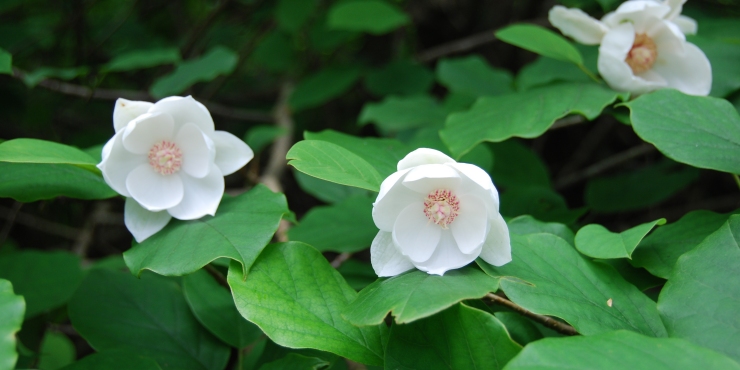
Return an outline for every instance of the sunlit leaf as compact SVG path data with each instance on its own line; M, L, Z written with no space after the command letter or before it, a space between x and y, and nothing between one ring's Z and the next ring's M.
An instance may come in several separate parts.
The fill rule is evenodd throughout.
M504 70L492 68L484 59L476 55L466 57L440 60L436 69L437 80L452 92L466 94L474 97L499 95L513 92L513 78L510 72Z
M355 0L351 1L338 2L329 9L327 24L329 28L340 30L356 31L367 32L373 34L383 34L391 31L405 24L409 23L410 20L408 16L394 6L382 0Z
M318 140L304 140L294 144L287 154L288 164L300 171L323 180L329 181L344 185L357 187L378 192L382 179L375 168L362 158L340 146L329 142Z
M583 65L583 59L580 53L571 43L561 36L552 31L540 26L528 24L515 24L496 31L496 37L505 42L547 57L580 65Z
M16 349L16 339L15 335L21 328L23 322L25 307L24 297L14 294L13 290L13 286L9 280L0 279L0 368L7 369L14 369L18 356Z
M581 228L576 235L575 240L575 245L580 252L590 257L603 259L626 258L631 258L632 253L643 238L657 225L663 225L666 221L664 218L639 225L619 233L613 233L601 225L595 224L590 224Z
M378 103L366 103L363 108L358 120L359 124L373 123L385 130L393 132L413 128L429 126L441 126L444 122L447 116L447 112L437 103L435 99L429 96L397 97L391 96Z

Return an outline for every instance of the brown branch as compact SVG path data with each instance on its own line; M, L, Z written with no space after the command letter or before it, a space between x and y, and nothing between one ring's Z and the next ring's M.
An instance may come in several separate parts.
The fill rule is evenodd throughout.
M655 150L655 147L646 143L642 144L620 153L616 154L590 166L581 171L564 176L555 182L555 189L561 189L585 179L595 176L607 170L617 166L629 160L651 152Z
M12 208L8 214L6 219L6 223L3 228L0 232L0 247L2 247L7 239L15 223L16 218L20 210L23 205L21 202L15 201Z
M337 269L353 255L353 253L345 252L343 252L336 256L330 263L333 268Z
M216 279L219 284L225 287L230 290L230 287L227 280L221 272L211 265L207 263L204 267L204 268L210 275Z
M211 24L222 11L223 11L230 1L231 0L222 0L206 17L205 19L193 28L188 37L184 45L182 53L183 56L191 56L195 48L195 45L199 37Z
M19 212L15 214L15 222L24 226L44 232L48 234L59 236L71 240L76 240L80 230L66 225L56 223L39 218L33 215L32 215ZM8 220L13 217L13 213L12 209L0 206L0 218Z
M504 306L547 327L566 335L578 335L579 333L571 326L544 315L538 315L496 294L489 293L484 297L495 303Z
M93 211L88 217L83 227L78 236L72 249L72 252L84 259L86 257L89 247L93 241L94 233L96 226L109 217L106 216L110 213L110 203L104 201L100 201L95 203Z

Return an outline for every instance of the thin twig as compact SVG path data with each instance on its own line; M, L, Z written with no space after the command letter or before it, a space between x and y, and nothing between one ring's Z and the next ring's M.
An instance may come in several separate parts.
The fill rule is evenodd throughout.
M338 268L353 255L353 253L345 252L343 252L336 256L331 262L331 266L336 269Z
M426 63L448 55L466 51L496 40L495 30L489 30L447 43L423 51L416 56L416 60L422 63Z
M496 294L489 293L484 297L492 301L492 302L509 308L522 315L542 324L547 327L566 335L578 335L579 333L571 326L556 320L547 316L536 314Z
M555 189L561 189L585 179L595 176L636 157L646 154L655 150L654 146L644 143L620 153L616 154L590 166L581 171L565 176L556 181L555 184Z
M84 259L87 255L87 251L93 240L94 232L97 225L103 220L105 220L107 215L110 211L110 202L100 201L95 203L92 213L90 214L78 236L72 249L72 252Z
M0 247L2 247L7 239L15 223L16 218L23 204L23 203L16 201L13 205L13 207L9 213L6 223L3 228L0 232Z
M207 263L204 267L205 270L218 281L219 284L227 288L228 289L230 289L229 285L227 280L221 272L214 267Z
M48 221L29 214L18 212L15 216L15 222L24 226L45 232L45 233L58 236L72 240L76 240L80 230L69 226ZM0 217L8 221L12 216L12 209L0 206Z

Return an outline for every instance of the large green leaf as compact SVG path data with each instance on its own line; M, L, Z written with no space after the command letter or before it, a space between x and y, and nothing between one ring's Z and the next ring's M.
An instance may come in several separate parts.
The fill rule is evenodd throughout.
M254 51L250 55L249 60L258 66L272 72L284 72L296 64L297 60L290 36L279 30L275 30L270 32L256 44Z
M39 351L38 366L38 370L55 370L61 368L74 362L76 356L76 352L74 344L67 336L62 333L51 331L47 331L44 335Z
M105 369L128 370L159 370L161 369L157 362L151 359L136 353L118 350L108 350L87 356L82 359L63 368L63 370L100 370Z
M79 257L67 252L58 251L52 252L45 252L29 250L0 255L0 277L11 281L16 294L23 295L26 303L25 317L29 318L58 307L66 303L75 291L83 278Z
M365 189L346 186L323 180L305 174L299 171L294 171L293 173L296 180L302 190L322 201L330 204L337 203L349 197L364 195L369 195L371 192Z
M431 88L434 83L434 74L425 67L406 60L399 60L390 63L375 71L368 72L364 80L364 84L368 91L378 96L395 95L409 95L424 94Z
M516 234L523 235L539 233L549 233L557 236L565 240L573 246L575 243L575 236L572 230L562 223L549 222L542 222L529 215L522 215L514 218L508 221L507 225L511 234Z
M595 224L590 224L583 227L579 230L575 237L575 246L583 254L593 258L607 259L624 258L630 258L633 252L637 246L650 231L657 225L663 225L667 221L664 219L659 219L654 221L639 225L619 233L613 233L601 225Z
M569 323L582 335L593 335L617 329L626 329L657 337L666 336L666 332L656 309L656 304L635 287L626 281L610 266L590 261L579 254L575 248L562 239L552 234L530 234L524 236L512 235L512 262L500 267L495 267L479 260L478 264L490 275L502 278L500 284L502 289L513 302L535 313L559 317Z
M510 72L504 70L492 68L483 58L477 55L453 59L443 59L438 62L436 69L437 80L451 92L464 94L476 97L500 95L513 92L513 78Z
M413 128L433 126L442 126L447 116L447 113L444 108L437 103L435 99L429 96L400 97L391 96L378 103L366 103L363 107L358 120L360 124L374 123L385 131L395 132Z
M394 6L385 1L379 0L354 0L348 1L338 2L329 9L327 23L329 28L338 30L359 31L374 34L383 34L391 31L411 21L408 16Z
M372 219L372 207L374 198L366 196L355 196L346 199L334 205L312 208L301 220L299 224L289 230L289 240L300 241L316 247L319 251L348 252L356 252L369 247L378 230Z
M355 361L371 365L383 365L383 338L387 330L384 325L360 328L353 326L339 314L348 303L355 299L357 294L329 264L321 254L313 248L303 243L290 242L268 246L259 257L246 278L239 266L233 263L229 270L228 281L238 309L243 316L260 327L273 341L282 346L293 348L312 348L337 354Z
M663 153L674 160L694 166L738 174L740 169L740 114L727 100L710 97L692 96L670 89L664 89L644 95L624 105L630 108L630 116L634 130L642 139L654 145Z
M494 158L500 159L495 161L491 174L494 184L498 187L513 188L523 186L538 186L551 187L548 171L546 166L540 158L529 148L517 140L511 139L498 143L490 144L489 147L493 150Z
M121 349L130 351L156 360L163 369L221 369L225 367L229 356L229 348L201 326L191 312L184 298L181 290L173 281L149 274L144 275L140 280L129 274L100 269L90 271L70 302L68 312L73 325L79 334L87 340L94 349L101 351Z
M362 289L376 281L377 277L373 268L369 262L363 262L353 259L349 259L340 265L337 270L351 287L358 291Z
M512 217L524 215L530 215L539 220L550 222L557 222L565 224L570 224L576 221L586 210L585 208L575 209L569 209L564 198L559 194L550 188L543 186L517 186L509 189L501 194L501 214L507 217Z
M201 57L181 62L172 73L161 77L154 82L149 90L150 94L156 98L160 98L181 93L194 84L198 82L205 82L210 81L221 75L229 75L237 66L238 56L235 52L223 46L216 46L211 49Z
M9 197L21 202L30 202L63 196L80 199L105 199L117 196L116 192L107 185L101 175L92 172L74 165L58 164L16 163L0 162L0 197Z
M262 250L272 238L283 216L288 210L285 196L280 193L274 193L263 185L257 185L252 190L237 197L225 197L222 201L215 217L207 216L197 220L187 221L173 220L161 231L140 243L135 243L133 247L124 253L124 259L131 272L138 276L145 268L163 275L184 275L197 270L217 258L224 257L233 259L241 263L246 272Z
M247 321L240 315L235 306L234 301L228 289L220 285L204 270L199 270L194 273L185 276L182 281L183 294L197 320L214 335L231 346L241 349L253 342L262 335L260 329L253 324Z
M295 353L290 353L284 357L266 364L260 367L260 370L283 370L287 369L314 370L325 369L329 368L330 364L328 361L317 357L310 357Z
M295 89L289 100L290 107L295 111L316 107L340 96L353 86L360 76L360 70L356 68L351 68L328 68L307 77L298 84Z
M401 324L411 322L435 314L456 303L466 299L480 298L498 289L498 279L489 276L474 267L470 266L465 268L447 272L444 276L432 275L418 270L414 270L391 278L381 278L363 289L354 301L344 310L343 315L351 322L356 325L375 325L380 324L389 312L395 317L395 322Z
M531 342L541 339L543 336L534 323L527 318L517 313L504 311L495 312L495 316L506 328L514 342L524 346Z
M680 257L659 297L658 308L670 336L682 338L701 346L713 349L727 355L740 363L740 347L737 342L740 337L740 281L736 276L740 268L740 215L733 215L723 226L709 236L696 248Z
M16 341L15 334L20 331L23 321L26 304L23 297L19 295L14 294L12 282L0 278L0 369L14 369L18 356L16 349Z
M654 275L667 279L680 256L696 247L702 240L722 226L729 219L730 214L720 214L703 210L699 210L687 214L677 221L659 228L645 238L634 252L631 261L634 266L643 267Z
M43 140L24 138L7 141L0 143L0 162L34 164L63 164L72 165L89 170L94 173L100 174L100 170L96 167L97 161L82 150L69 146L54 142Z
M301 28L311 17L319 2L315 0L279 0L275 12L275 18L280 28L289 32L295 32L301 29Z
M497 318L486 312L460 304L456 304L439 314L410 324L403 325L393 324L386 349L385 369L423 369L427 370L440 369L501 369L522 349L510 337L505 327Z
M179 63L181 59L179 49L177 48L158 48L156 49L131 51L117 56L101 68L105 72L112 72L129 71L148 68L161 65Z
M578 336L563 338L547 338L528 345L507 365L506 370L543 370L547 369L590 370L594 369L609 370L631 369L636 370L692 370L696 369L715 370L738 370L740 366L728 358L708 349L696 346L684 340L672 338L650 338L624 329L587 337Z
M528 90L534 87L549 84L556 82L570 81L575 82L590 82L590 77L577 66L570 62L544 57L540 57L535 61L521 68L515 79L517 90ZM576 47L583 56L585 66L590 71L597 71L598 46L590 46L577 44Z
M319 140L303 140L293 145L287 154L288 164L294 167L299 171L320 179L344 185L361 188L378 192L382 179L377 170L367 161L341 146L330 142Z
M500 40L544 56L559 60L573 63L577 65L583 65L583 59L580 53L571 43L561 36L543 27L529 24L515 24L496 31L496 37Z
M619 99L626 99L627 94L619 93L602 86L594 84L567 83L531 89L527 91L491 97L480 98L469 111L451 114L448 118L445 127L439 134L455 156L460 157L479 143L486 141L499 142L511 137L534 138L540 136L558 119L573 113L581 114L590 120L598 117L604 108Z

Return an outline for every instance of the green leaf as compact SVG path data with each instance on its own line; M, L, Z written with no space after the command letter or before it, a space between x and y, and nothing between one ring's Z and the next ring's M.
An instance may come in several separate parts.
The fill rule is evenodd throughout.
M244 140L255 153L262 151L265 147L269 145L276 139L287 132L284 128L272 125L258 125L251 128L246 132Z
M307 77L298 84L295 89L289 100L289 105L294 111L298 111L319 106L329 101L342 95L353 86L360 76L360 70L357 68L348 67L344 68L328 68Z
M371 264L367 262L361 262L354 259L349 259L340 265L337 270L344 278L349 285L354 289L358 291L373 283L378 278Z
M128 370L160 370L159 365L152 359L133 353L126 351L110 350L92 354L64 368L63 370L98 370L105 369Z
M557 236L563 239L573 246L575 243L575 236L572 230L563 224L554 222L548 223L540 221L529 215L523 215L512 219L507 222L508 228L511 234L525 235L539 233L549 233Z
M512 262L500 267L494 267L480 260L476 261L490 276L501 277L501 288L513 302L537 314L555 316L561 318L570 324L582 335L593 335L617 329L626 329L652 336L661 337L666 336L666 332L658 314L655 303L636 288L625 280L613 269L606 265L590 261L582 256L564 240L551 234L532 234L524 236L512 235Z
M647 292L645 291L651 288L662 286L665 284L665 279L657 277L651 274L645 269L632 266L628 260L624 259L605 259L601 260L596 260L596 262L607 264L615 269L625 280L634 285L641 291L648 293L651 299L657 300L657 292Z
M684 340L673 338L650 338L624 329L588 337L578 336L562 338L547 338L528 345L507 365L506 370L564 369L573 370L589 370L593 369L614 370L626 369L641 370L670 370L717 369L738 370L740 366L728 358L708 349L696 346Z
M492 369L502 369L522 348L510 338L503 324L492 315L483 311L460 304L457 304L434 316L406 325L393 324L386 349L385 369L475 369L479 368Z
M5 369L14 369L18 356L16 349L16 333L20 331L24 316L25 306L24 297L14 294L12 282L0 278L0 368Z
M533 62L522 67L516 77L515 81L517 89L521 91L528 90L534 87L550 84L557 82L589 82L592 80L579 67L570 62L558 60L546 57L541 57ZM589 71L597 71L598 46L589 46L577 44L576 47L583 56L584 64Z
M74 345L70 339L64 334L51 331L47 331L41 343L38 364L38 369L43 370L56 370L72 363L76 357L76 351Z
M489 147L493 150L494 158L498 158L501 160L495 161L491 174L492 179L497 187L512 188L523 186L537 186L550 187L551 185L547 168L541 159L534 152L519 141L514 139L510 139L499 143L490 144Z
M221 75L228 75L235 69L238 59L238 55L233 51L223 46L216 46L201 57L181 62L172 73L161 77L154 82L149 90L150 94L156 98L162 98L167 96L180 94L195 83L210 81Z
M722 353L740 362L740 348L737 344L737 339L740 335L740 318L737 314L740 310L740 282L737 278L737 272L740 267L740 215L732 215L729 220L694 249L679 258L659 297L658 308L670 336L682 338L696 344Z
M6 74L11 75L13 74L12 63L12 54L0 48L0 74Z
M333 205L312 208L301 220L299 224L288 231L289 240L304 242L315 247L320 251L347 252L356 252L369 247L378 230L374 223L372 216L372 209L374 197L362 196L353 196Z
M590 224L583 227L578 231L575 237L575 245L578 250L585 255L594 258L607 259L626 258L630 258L633 252L637 246L650 231L657 225L663 225L667 221L663 218L639 225L619 233L615 233L611 232L601 225L595 224Z
M79 257L67 252L58 251L52 252L45 252L29 250L3 254L0 260L0 278L11 281L16 294L24 296L26 304L25 317L29 318L63 305L68 301L79 285L83 277Z
M299 171L320 179L344 185L357 187L377 192L383 179L375 168L362 158L341 146L326 141L316 140L303 140L293 145L287 154L288 164L294 167Z
M108 186L100 175L74 165L56 164L36 164L0 162L0 197L9 197L21 202L30 202L63 196L80 199L105 199L113 197L118 194Z
M355 0L351 1L338 2L329 9L327 24L330 29L353 31L365 32L378 35L386 33L410 22L409 17L394 6L382 0Z
M160 48L148 50L137 50L118 55L102 67L102 72L113 72L130 71L154 67L156 66L179 63L181 60L179 49L171 47L169 48Z
M363 107L358 121L361 125L369 123L374 123L385 131L395 132L413 128L429 126L443 126L448 113L437 103L435 99L429 96L397 97L391 96L378 103L366 103Z
M377 70L369 72L365 77L364 84L368 91L377 96L396 95L410 95L423 94L429 91L434 82L434 74L423 66L406 60L398 60L388 64Z
M88 154L83 151L73 147L54 142L35 139L22 138L7 141L0 143L0 162L17 163L52 164L64 164L73 165L82 168L100 175L100 171L96 166L97 162Z
M632 257L632 265L639 267L643 267L654 275L667 279L680 256L696 247L702 240L722 226L731 214L720 214L703 210L689 212L678 221L659 228L645 238L639 245Z
M281 31L277 30L267 34L263 39L259 41L250 56L250 61L271 72L283 72L291 68L294 64L296 59L290 37Z
M395 322L399 324L407 323L433 315L465 299L481 298L490 292L495 292L498 288L498 279L489 276L474 267L467 267L462 269L448 271L444 276L433 275L417 270L412 271L389 278L381 278L363 289L354 301L344 310L343 315L352 323L359 326L380 324L389 312L395 317Z
M503 324L513 340L518 344L524 346L531 342L541 339L543 335L531 321L518 313L510 312L495 312L495 317Z
M215 259L222 257L230 258L242 264L244 271L248 271L253 262L272 238L283 216L288 210L285 196L280 193L274 193L263 185L257 185L252 190L237 197L225 197L222 201L215 217L207 216L197 220L187 221L173 220L162 230L141 243L135 243L133 247L123 254L127 265L133 274L138 276L145 268L162 275L184 275L197 270Z
M156 360L163 369L221 369L225 367L229 356L229 348L217 339L198 323L185 300L179 287L172 281L155 275L147 274L138 279L129 274L100 269L90 271L71 300L68 309L69 316L74 327L81 336L87 340L94 349L100 351L125 349Z
M328 368L330 364L328 361L315 357L310 357L294 353L289 353L288 355L275 361L270 362L260 367L260 370L282 370L287 369L316 370Z
M330 204L337 203L349 197L372 194L368 190L336 184L332 182L325 181L305 174L299 171L293 171L294 176L302 190L322 201Z
M23 77L23 82L29 87L34 87L40 82L48 78L54 78L64 80L71 80L80 76L85 76L88 72L88 67L64 68L41 67L31 72L26 73Z
M228 289L220 285L204 270L200 270L186 276L182 280L183 293L187 302L198 321L214 335L231 346L240 349L245 347L260 337L262 333L258 327L242 318L235 306L234 301Z
M232 263L229 270L228 281L238 309L243 316L260 327L273 341L282 346L296 348L311 348L331 352L358 362L373 365L383 365L383 337L386 331L384 326L357 328L339 315L346 305L355 298L357 294L329 264L323 256L313 248L302 243L291 242L273 245L265 249L252 267L247 280L238 266Z
M317 0L279 0L275 12L275 17L280 28L288 32L294 33L300 29L311 17L317 5Z
M586 186L585 195L586 204L595 211L609 213L641 209L661 202L671 197L688 186L699 178L700 171L694 168L677 165L673 162L667 160L655 165L626 173L596 178L589 181Z
M727 100L710 97L690 96L671 89L662 89L649 94L645 94L630 102L623 104L631 110L630 116L634 130L642 139L654 145L664 154L674 160L693 166L738 174L740 170L740 116L735 108Z
M543 27L529 24L516 24L504 28L495 32L496 37L502 41L544 56L558 60L569 62L579 65L583 65L583 59L580 53L571 43L561 36Z
M481 57L477 55L469 55L471 56L451 59L441 59L437 65L436 70L437 80L451 92L464 94L476 97L485 96L494 96L513 92L513 78L511 73L505 70L493 68Z
M530 215L539 220L547 222L557 222L565 224L570 224L574 222L586 212L586 208L574 209L569 209L563 197L553 190L547 187L539 186L522 186L512 188L501 194L501 214L507 217L514 217L522 215Z
M440 131L440 135L456 158L466 153L477 144L485 141L500 142L512 137L533 138L540 136L558 119L573 113L581 114L590 120L598 117L604 108L619 99L624 100L628 95L624 93L618 93L599 85L589 84L569 83L543 87L522 92L492 97L481 97L469 111L451 114L447 120L445 129Z

